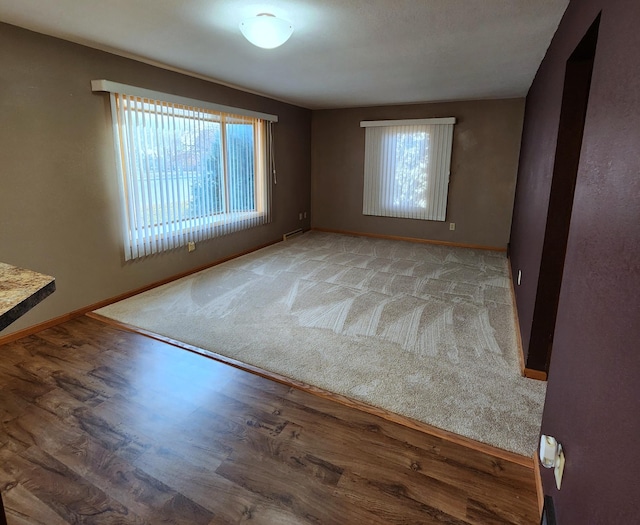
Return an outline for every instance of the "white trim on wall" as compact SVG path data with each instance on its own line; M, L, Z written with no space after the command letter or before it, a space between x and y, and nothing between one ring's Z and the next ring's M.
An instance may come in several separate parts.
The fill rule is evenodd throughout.
M437 118L415 119L391 120L367 121L360 121L360 127L364 127L395 126L420 125L425 124L429 125L436 124L456 124L456 117L448 117L446 118Z
M97 92L104 92L125 94L127 95L189 106L196 107L238 115L261 119L272 122L278 122L278 116L235 107L228 106L200 100L165 93L115 82L102 79L103 80L91 80L92 91Z

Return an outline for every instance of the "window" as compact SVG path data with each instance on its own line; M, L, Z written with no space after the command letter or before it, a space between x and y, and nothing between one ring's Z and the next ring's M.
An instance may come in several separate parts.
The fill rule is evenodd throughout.
M363 214L381 216L443 221L446 219L446 209L451 156L453 129L455 118L441 118L392 121L363 121L360 126L365 128L365 163L363 205Z
M209 104L100 81L104 83L99 90L110 90L122 206L125 259L129 260L186 245L189 241L198 241L253 227L270 222L269 138L271 121L276 117L239 110Z

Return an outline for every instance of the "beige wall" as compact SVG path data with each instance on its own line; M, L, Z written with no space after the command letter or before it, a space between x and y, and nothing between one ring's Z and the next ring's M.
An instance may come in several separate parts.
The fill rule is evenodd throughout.
M310 220L298 221L298 212L310 211L311 225L317 227L503 247L508 241L524 104L521 99L310 111L0 23L0 177L0 261L56 276L57 291L1 335L35 324L280 238L282 233L310 225ZM108 96L91 92L90 80L101 78L222 104L277 114L280 119L274 130L279 183L274 188L275 217L271 225L200 243L192 254L182 249L128 263L123 262L119 221L119 209ZM358 126L361 120L456 116L447 223L362 216L364 130ZM456 222L456 231L450 232L448 222Z
M23 318L4 331L2 335L52 318L208 263L217 259L281 238L283 233L309 224L298 220L298 212L310 210L310 111L140 63L109 54L0 23L0 245L0 261L56 276L58 290ZM275 114L281 119L274 129L279 182L274 188L274 219L272 224L199 244L192 254L183 249L124 264L120 237L119 207L108 96L91 92L90 80L102 78L193 98Z
M312 118L312 227L390 235L503 248L508 244L524 108L524 99L503 100L475 101L314 111ZM454 132L452 162L446 222L364 216L362 210L365 130L359 126L360 120L372 120L447 117L457 117ZM449 231L449 222L456 222L456 231Z

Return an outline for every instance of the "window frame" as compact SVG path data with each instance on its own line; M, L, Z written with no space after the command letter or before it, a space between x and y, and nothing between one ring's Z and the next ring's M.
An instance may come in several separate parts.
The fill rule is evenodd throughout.
M92 91L110 92L113 131L121 200L125 261L187 245L189 242L207 239L270 222L271 175L275 173L271 144L272 124L278 120L278 116L158 92L103 80L92 81ZM181 185L186 174L188 191L193 199L194 185L206 175L207 169L200 166L190 174L172 172L169 177L163 177L167 170L159 169L162 191L150 185L154 174L148 163L137 162L143 125L155 127L151 133L156 141L161 133L159 114L164 118L200 121L197 131L206 132L204 125L219 124L219 132L219 149L218 165L222 191L222 211L215 213L214 193L207 193L202 199L214 208L208 212L195 213L189 209L193 201L173 202L165 206L180 209L183 214L176 217L164 208L163 197L172 184ZM252 125L251 150L244 152L245 159L252 159L250 172L241 173L230 167L229 127L236 124ZM253 189L244 195L245 202L232 199L233 190L231 181L249 173L253 180ZM209 156L213 150L203 150L204 144L195 144L192 154L197 157ZM132 121L138 113L147 117L143 124ZM146 192L146 203L133 202ZM161 220L156 219L154 209L161 208ZM249 208L242 210L233 207L247 204ZM129 104L134 107L122 107Z

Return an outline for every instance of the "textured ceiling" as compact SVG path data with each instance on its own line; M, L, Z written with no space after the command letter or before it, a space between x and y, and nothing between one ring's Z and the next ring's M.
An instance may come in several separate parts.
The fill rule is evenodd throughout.
M469 99L525 96L569 0L273 0L267 3L238 0L0 0L0 20L8 23L220 82L310 108L326 108ZM295 29L291 40L276 50L259 49L246 42L237 28L241 20L261 12L270 12L291 21Z

